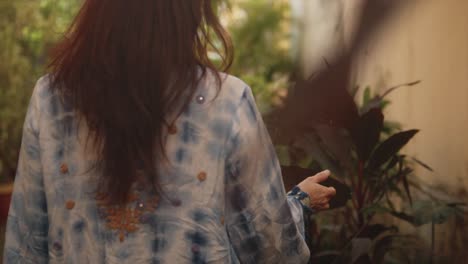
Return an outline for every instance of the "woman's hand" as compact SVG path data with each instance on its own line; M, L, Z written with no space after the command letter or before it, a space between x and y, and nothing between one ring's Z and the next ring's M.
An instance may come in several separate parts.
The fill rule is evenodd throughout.
M325 210L330 208L329 202L332 197L336 195L336 190L332 187L328 187L318 184L323 181L324 181L329 177L331 173L328 169L313 176L307 178L297 185L304 192L309 193L311 207L315 210Z

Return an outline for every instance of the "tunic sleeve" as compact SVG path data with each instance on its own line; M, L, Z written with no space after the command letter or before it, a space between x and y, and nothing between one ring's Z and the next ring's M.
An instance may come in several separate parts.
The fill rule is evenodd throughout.
M3 259L5 264L14 263L48 263L48 221L47 206L44 188L41 160L41 149L39 143L39 131L38 126L40 111L38 105L38 87L41 82L39 81L34 90L28 109L23 129L22 141L19 160L14 184L14 188L7 222L5 243Z
M292 197L287 196L284 187L278 159L270 138L261 116L257 108L250 88L246 87L241 98L236 114L233 118L233 128L227 144L228 148L225 173L226 213L226 223L231 244L237 257L241 263L307 263L310 253L305 241L304 230L304 213L300 202Z

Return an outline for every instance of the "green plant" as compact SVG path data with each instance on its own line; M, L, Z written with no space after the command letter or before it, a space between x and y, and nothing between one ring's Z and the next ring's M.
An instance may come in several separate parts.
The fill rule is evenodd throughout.
M14 1L0 1L0 54L0 102L0 182L8 182L12 180L15 174L19 148L21 141L21 131L28 102L34 82L39 76L43 74L47 47L60 36L58 32L63 32L72 15L76 10L78 1L60 0L45 0L37 1L18 0Z
M294 63L290 55L290 36L288 24L290 20L289 15L289 6L287 2L281 1L256 0L254 1L227 1L229 4L229 11L221 15L227 22L227 28L232 37L235 50L234 62L230 71L230 73L242 79L251 86L255 95L261 112L268 112L274 104L278 101L277 97L286 92L288 86L291 73L294 67Z
M419 131L417 130L401 131L400 126L390 122L385 122L383 110L391 103L385 99L389 93L402 86L411 86L420 82L414 82L392 88L381 95L372 95L370 88L366 88L363 93L362 106L357 106L353 97L357 90L351 93L330 89L326 92L316 93L309 105L318 105L319 116L311 116L311 124L307 124L304 138L289 146L293 163L307 164L311 167L332 168L333 172L353 189L352 201L344 208L318 216L315 220L319 223L328 223L311 229L314 239L311 247L323 250L314 256L315 261L321 263L387 263L393 261L413 261L407 257L423 252L432 257L434 237L426 248L421 239L416 236L405 235L398 231L400 225L387 225L387 215L415 226L430 224L433 230L435 225L443 223L453 216L462 216L463 212L460 207L464 204L426 197L412 195L412 187L418 184L413 179L415 165L432 171L429 166L415 158L404 155L401 151ZM327 98L339 98L342 108L331 110L324 109L323 101L331 101Z

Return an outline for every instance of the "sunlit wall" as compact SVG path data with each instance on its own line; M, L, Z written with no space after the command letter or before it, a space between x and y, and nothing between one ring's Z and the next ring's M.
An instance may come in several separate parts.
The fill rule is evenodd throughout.
M391 20L378 35L372 38L355 61L353 84L369 85L376 90L383 90L394 85L415 80L423 80L420 85L409 88L402 88L391 95L392 104L386 112L388 119L401 122L406 129L416 128L422 130L406 150L408 154L413 154L433 167L436 172L432 173L420 170L416 173L422 181L435 185L443 185L455 195L468 187L468 100L468 2L457 0L411 0L409 5ZM296 14L301 15L304 29L303 44L304 64L310 73L322 65L323 59L333 57L333 51L345 47L352 37L353 27L358 16L360 1L333 0L329 1L309 0L292 0L297 9Z
M375 91L382 91L394 85L417 80L423 81L419 85L398 90L389 97L392 103L385 112L387 119L400 122L404 129L420 129L420 132L404 151L424 161L435 170L431 173L418 166L415 174L420 182L432 187L430 193L446 200L467 202L468 196L468 118L468 1L460 0L409 0L407 6L387 23L382 30L367 43L365 47L355 59L351 85L369 86ZM334 51L347 47L352 39L362 0L291 0L295 4L296 15L302 19L300 24L303 30L301 49L303 56L303 63L309 74L323 66L323 58L332 59ZM436 229L436 251L445 254L461 254L467 247L453 241L466 241L467 234L458 234L455 222L451 222ZM414 230L430 241L432 232L430 225L425 225ZM401 227L411 230L410 225ZM455 238L466 237L460 240Z

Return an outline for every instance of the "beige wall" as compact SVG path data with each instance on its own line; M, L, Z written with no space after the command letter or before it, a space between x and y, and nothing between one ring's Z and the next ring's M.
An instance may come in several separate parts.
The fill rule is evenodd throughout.
M392 104L387 112L387 118L401 122L406 129L418 128L422 130L407 148L406 152L415 156L429 164L435 169L435 173L428 173L422 170L416 172L423 181L433 185L446 184L450 190L457 191L462 188L468 189L468 0L407 0L411 4L389 22L379 34L368 43L356 60L353 81L363 86L369 85L379 90L398 84L416 80L423 80L419 86L400 89L391 95ZM333 58L333 50L344 47L349 43L361 0L302 0L302 5L306 11L302 18L305 31L303 38L303 53L307 59L305 65L308 72L312 72L323 64L322 57Z
M435 173L417 172L421 179L434 185L447 184L451 190L456 191L463 187L468 190L468 0L412 0L413 4L392 20L376 38L371 40L356 62L355 81L364 85L368 84L380 90L393 85L414 80L423 80L421 84L415 87L403 88L391 95L392 104L388 112L388 118L402 122L405 128L417 128L422 130L407 148L407 152L416 156L430 165L435 169Z
M392 102L386 113L387 119L401 122L405 130L416 128L422 130L404 151L424 161L435 169L434 174L419 168L415 173L421 181L433 186L432 190L444 189L440 194L449 194L448 200L467 200L468 194L468 0L406 0L410 5L390 21L379 34L369 41L355 61L353 84L368 85L379 91L397 84L418 80L423 80L418 86L403 88L394 92L389 98ZM333 50L346 47L352 38L353 29L362 0L290 0L301 2L305 10L301 19L304 29L302 51L305 67L309 73L323 66L322 57L333 58ZM466 252L466 228L455 228L458 222L453 219L445 225L437 228L436 252L452 255L463 256L462 252ZM429 241L432 233L430 225L425 225L414 230ZM413 228L398 221L400 228L410 232Z

